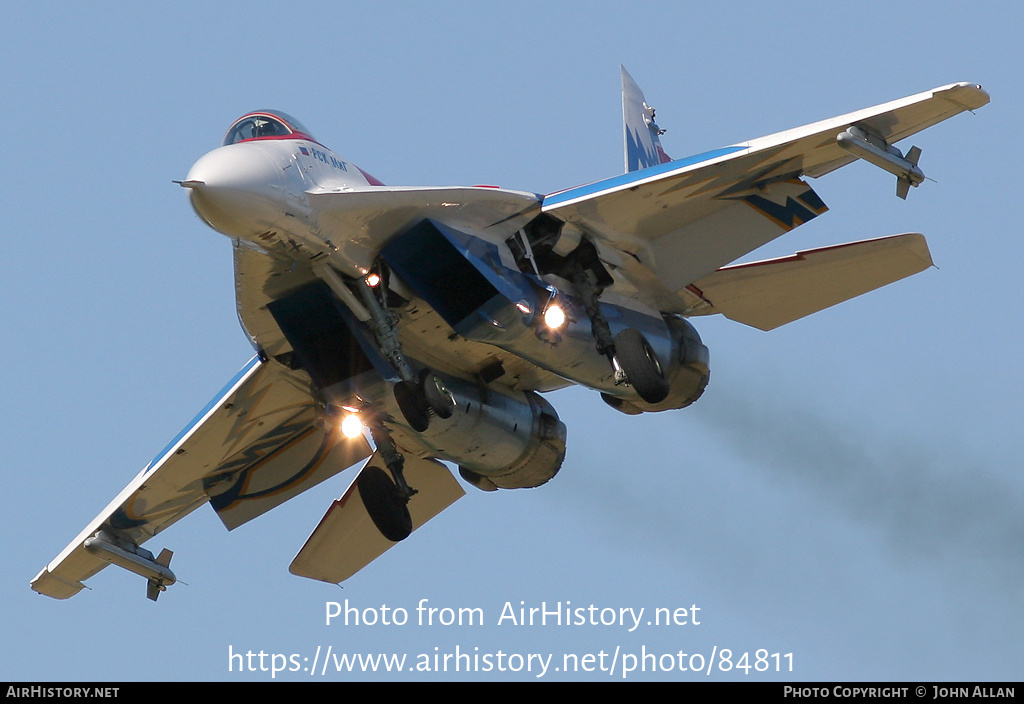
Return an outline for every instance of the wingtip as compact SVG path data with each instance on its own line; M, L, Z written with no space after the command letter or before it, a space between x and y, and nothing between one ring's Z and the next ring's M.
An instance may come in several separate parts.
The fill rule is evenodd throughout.
M989 103L991 99L990 95L980 84L969 82L957 82L939 89L935 92L946 91L950 92L948 98L954 102L963 106L969 110L975 110Z
M74 582L66 580L50 572L48 568L44 568L30 583L31 589L40 594L56 599L62 600L70 598L86 587L80 582Z

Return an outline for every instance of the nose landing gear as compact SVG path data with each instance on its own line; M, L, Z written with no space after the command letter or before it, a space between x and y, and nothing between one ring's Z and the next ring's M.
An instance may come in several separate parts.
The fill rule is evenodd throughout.
M455 404L453 397L436 374L432 370L424 368L413 382L401 381L396 383L393 390L396 402L409 425L418 432L423 432L428 429L431 414L445 420L450 418L454 412Z

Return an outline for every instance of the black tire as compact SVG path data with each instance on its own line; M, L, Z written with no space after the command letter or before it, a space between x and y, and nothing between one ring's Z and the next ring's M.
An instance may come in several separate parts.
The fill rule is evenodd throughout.
M406 500L387 472L377 467L370 466L363 470L357 481L357 486L360 497L373 523L384 537L393 542L400 542L411 534L413 526Z
M615 337L615 354L630 384L643 401L654 404L663 401L667 396L670 390L660 362L644 335L635 329L625 329Z
M429 409L438 417L442 419L448 419L453 415L455 408L454 400L438 376L429 369L423 369L420 374L419 378L425 401Z
M410 427L417 432L425 432L429 426L429 416L426 404L421 394L413 387L403 381L395 384L393 391L398 406Z

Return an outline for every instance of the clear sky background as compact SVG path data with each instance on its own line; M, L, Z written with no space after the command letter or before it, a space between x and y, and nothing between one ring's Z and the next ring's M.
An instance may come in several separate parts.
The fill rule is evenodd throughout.
M712 672L714 679L883 680L1021 679L1024 626L1024 437L1021 208L1022 18L1016 3L801 3L557 2L187 3L5 3L0 10L0 98L5 118L0 192L3 233L0 491L0 680L270 680L269 672L229 672L228 649L312 657L316 651L405 654L413 665L419 653L554 653L550 680L564 653L711 653L711 649L792 654L793 673ZM178 584L152 604L139 577L110 567L63 603L31 593L28 583L192 417L253 354L235 317L230 243L199 221L176 184L234 120L251 109L274 106L296 116L337 153L394 186L488 184L544 193L618 174L622 169L619 63L626 66L658 111L666 151L677 158L845 113L956 81L981 82L993 103L915 136L929 181L900 202L892 175L860 162L811 183L831 211L758 252L759 257L913 230L927 234L937 268L767 334L720 318L693 320L711 352L712 381L703 399L686 410L629 418L580 388L549 395L569 429L569 452L560 475L541 489L491 494L475 491L340 588L291 576L286 566L348 480L344 474L230 534L206 506L146 545L172 548ZM505 602L641 609L699 606L699 626L497 626ZM325 626L325 601L410 611L406 626ZM417 627L414 608L424 598L432 607L480 607L485 626ZM524 672L377 674L379 679L534 679ZM374 676L299 672L276 679L366 679ZM708 675L674 671L631 678L709 679ZM599 670L573 679L610 679Z

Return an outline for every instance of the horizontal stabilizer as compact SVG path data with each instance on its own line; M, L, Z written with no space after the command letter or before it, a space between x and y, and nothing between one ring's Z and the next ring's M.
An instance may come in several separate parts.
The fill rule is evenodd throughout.
M702 314L722 313L727 318L764 330L770 330L919 272L933 265L925 239L921 234L910 233L804 251L787 257L725 267L697 281L692 288L713 308L698 311Z
M371 519L358 491L358 473L343 496L334 502L291 564L290 572L296 575L332 583L338 583L346 580L396 544L382 535ZM404 475L409 485L418 491L408 503L414 531L464 495L462 487L445 466L434 460L405 457ZM359 474L372 465L384 466L376 452L360 470Z

